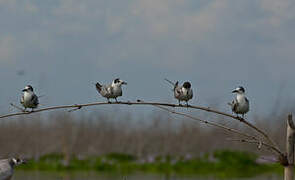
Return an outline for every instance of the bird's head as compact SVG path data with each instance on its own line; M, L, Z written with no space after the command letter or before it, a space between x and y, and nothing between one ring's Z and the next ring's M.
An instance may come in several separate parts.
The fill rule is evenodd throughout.
M114 81L113 79L113 84L115 85L119 85L119 86L123 85L127 85L127 82L124 81L118 78L117 77Z
M190 89L191 87L191 86L190 82L185 82L184 81L183 86L185 89Z
M238 87L231 92L233 93L244 94L245 93L245 89L241 86L239 87Z
M25 159L15 158L11 158L10 162L11 164L11 165L15 166L23 164L26 164L27 162L27 160Z
M28 86L24 86L26 87L21 91L25 92L32 91L33 93L33 89L31 85L26 85Z

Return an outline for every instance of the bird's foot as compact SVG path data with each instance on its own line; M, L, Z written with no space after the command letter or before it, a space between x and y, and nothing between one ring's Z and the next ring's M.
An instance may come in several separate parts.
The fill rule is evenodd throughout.
M241 121L244 120L243 117L242 117L238 115L237 116L236 115L237 119Z
M33 109L30 111L26 109L28 108L24 108L22 111L22 112L26 113L30 113L34 110Z

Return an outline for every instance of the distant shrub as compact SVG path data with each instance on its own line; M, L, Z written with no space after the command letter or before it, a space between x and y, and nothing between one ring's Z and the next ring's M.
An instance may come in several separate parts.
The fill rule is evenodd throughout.
M128 154L116 153L110 153L105 156L108 160L111 160L119 162L126 162L135 161L136 159L136 157Z

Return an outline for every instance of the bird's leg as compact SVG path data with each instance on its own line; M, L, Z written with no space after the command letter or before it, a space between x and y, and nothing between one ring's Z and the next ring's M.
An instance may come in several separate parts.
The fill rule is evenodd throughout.
M26 112L26 106L23 111L24 112Z
M111 103L108 97L107 99L108 103Z
M236 114L238 119L241 121L242 119L243 121L243 117L242 117L237 114ZM243 115L242 114L242 116L243 116Z
M179 102L179 106L182 106L180 102L180 100L178 100Z
M118 104L117 98L115 98L115 99Z
M187 108L189 105L187 100L186 103Z
M32 108L30 112L34 112L34 108Z

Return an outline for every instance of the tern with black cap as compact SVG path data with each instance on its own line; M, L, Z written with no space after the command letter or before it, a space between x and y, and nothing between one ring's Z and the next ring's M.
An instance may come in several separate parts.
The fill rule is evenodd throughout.
M10 180L12 178L14 171L14 167L19 165L27 163L26 162L26 160L17 158L10 158L8 159L1 159L0 162L0 180Z
M246 98L245 93L245 89L241 86L233 90L232 93L236 93L236 96L234 100L230 103L227 104L230 105L233 112L237 114L237 115L240 114L244 117L244 116L249 110L249 100Z
M123 85L127 85L127 83L118 78L117 78L113 80L111 84L107 85L101 85L101 84L97 82L95 85L97 90L103 97L107 98L108 102L110 102L109 99L115 99L117 103L117 97L122 96L122 90L121 86Z
M179 104L180 105L181 105L180 101L185 101L187 106L188 106L188 101L193 98L193 90L192 90L190 82L186 81L187 82L184 82L182 86L179 86L179 82L174 83L171 81L167 79L164 80L168 81L170 84L174 85L174 90L173 88L174 93L174 97L178 100Z
M21 98L20 102L23 106L25 108L24 110L25 112L26 108L31 108L33 112L33 109L38 107L39 103L38 96L35 94L33 89L31 85L27 85L22 91L23 91L23 94Z

